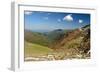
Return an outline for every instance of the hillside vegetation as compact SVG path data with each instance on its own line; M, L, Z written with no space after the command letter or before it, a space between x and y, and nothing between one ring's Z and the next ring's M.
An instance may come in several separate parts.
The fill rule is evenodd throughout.
M25 31L25 56L32 56L37 57L42 55L47 56L48 54L52 55L53 59L57 60L72 59L77 59L75 58L82 59L86 59L90 58L90 25L88 25L84 26L84 27L71 30L69 30L57 29L50 32L42 33L34 32L26 30Z
M25 30L25 31L24 35L25 33L24 39L29 42L42 45L44 46L48 46L49 43L50 45L50 42L46 36L45 36L41 33L29 31L30 30Z
M47 55L47 54L52 52L53 50L47 47L36 44L30 43L25 41L25 57L32 56L38 56Z

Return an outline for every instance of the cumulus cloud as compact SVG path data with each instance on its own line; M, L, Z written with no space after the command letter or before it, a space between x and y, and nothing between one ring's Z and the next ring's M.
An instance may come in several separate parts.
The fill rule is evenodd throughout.
M61 22L61 19L57 19L58 22Z
M32 14L34 12L29 11L25 11L25 14L28 15Z
M83 20L79 19L79 22L80 24L83 23Z
M70 21L68 22L73 21L73 19L72 14L69 14L67 15L62 19L68 21Z

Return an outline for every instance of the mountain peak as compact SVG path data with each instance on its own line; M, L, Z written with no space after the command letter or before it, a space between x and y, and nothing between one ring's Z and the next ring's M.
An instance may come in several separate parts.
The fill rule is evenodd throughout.
M53 30L56 31L63 31L63 29L55 29L57 30Z

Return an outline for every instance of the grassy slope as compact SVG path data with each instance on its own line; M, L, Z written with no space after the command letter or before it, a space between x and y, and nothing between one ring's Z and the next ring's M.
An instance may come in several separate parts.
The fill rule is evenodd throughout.
M66 32L67 34L67 30L57 29L55 30L54 30L48 33L47 35L48 39L50 39L52 43L55 42L55 41L60 39L63 38L64 34L65 35Z
M36 56L45 55L53 51L53 50L47 47L46 47L39 45L27 42L25 42L25 56Z
M48 46L49 42L47 38L47 37L40 33L34 32L27 30L25 30L25 40L29 42L41 45L46 46Z

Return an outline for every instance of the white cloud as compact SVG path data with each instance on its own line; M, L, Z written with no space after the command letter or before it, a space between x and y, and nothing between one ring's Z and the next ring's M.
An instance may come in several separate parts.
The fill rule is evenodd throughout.
M68 22L73 21L73 19L72 14L69 14L67 15L62 19L68 21L70 21Z
M25 11L25 14L28 15L32 14L34 12L29 11Z
M61 19L57 19L58 22L61 22Z
M79 22L80 24L83 23L83 20L79 19Z

